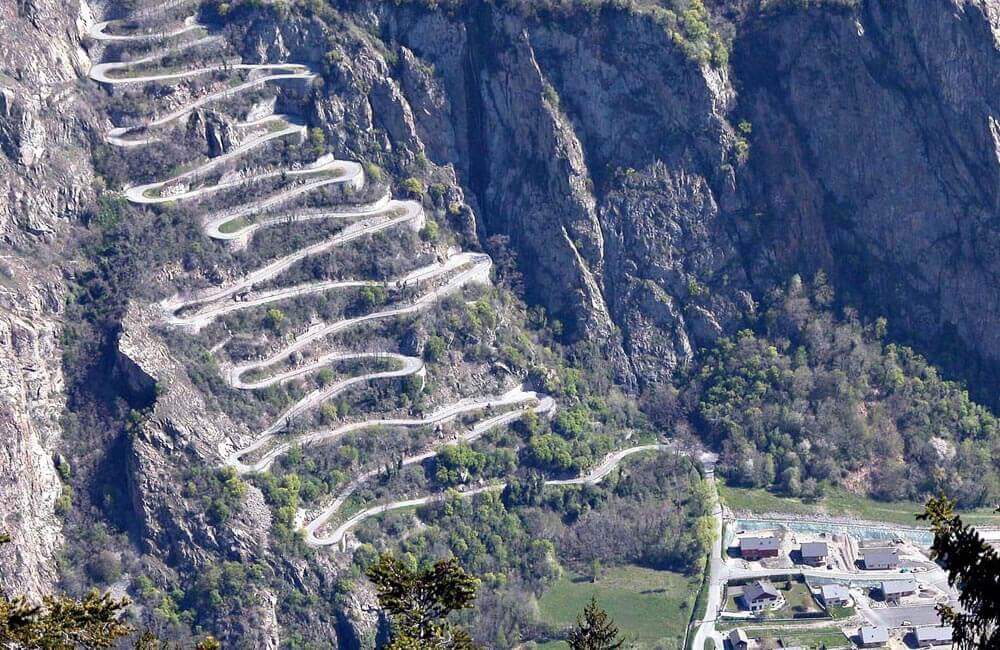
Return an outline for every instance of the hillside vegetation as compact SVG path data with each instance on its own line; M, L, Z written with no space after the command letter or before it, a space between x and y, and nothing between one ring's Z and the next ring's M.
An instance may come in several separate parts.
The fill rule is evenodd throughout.
M993 504L1000 495L1000 426L996 417L987 409L971 401L964 387L941 378L939 372L911 349L884 341L886 326L884 318L865 326L849 308L836 317L832 290L821 275L808 285L795 277L785 290L774 292L752 327L720 341L705 357L688 384L696 418L710 443L722 450L722 472L738 485L774 488L789 495L818 498L831 483L886 501L917 500L942 492L957 499L964 508Z

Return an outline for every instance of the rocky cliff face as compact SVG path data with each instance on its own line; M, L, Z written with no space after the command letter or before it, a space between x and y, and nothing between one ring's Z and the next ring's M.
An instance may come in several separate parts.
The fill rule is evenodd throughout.
M61 306L59 285L38 282L20 260L8 259L3 262L8 282L20 279L23 284L3 287L0 291L0 434L4 442L0 456L0 524L11 537L11 542L2 552L4 591L36 595L50 585L55 575L52 561L61 541L61 527L53 509L63 489L52 458L59 433L56 420L62 408L62 383L59 365L57 317Z
M64 399L60 349L61 315L65 289L60 257L70 225L93 201L86 129L88 109L77 93L76 80L90 65L80 46L76 21L82 7L74 3L39 1L0 3L0 39L5 54L0 62L0 230L4 251L0 264L0 434L3 450L0 460L0 527L13 538L1 551L5 592L35 595L50 586L55 576L53 558L61 542L61 525L53 509L63 489L54 460Z
M734 95L726 75L687 58L660 25L648 15L610 9L595 15L583 12L562 21L543 21L478 7L460 21L407 9L384 16L386 33L431 66L448 98L450 132L442 137L440 124L422 124L417 132L437 133L427 150L453 164L478 207L483 238L498 234L509 237L519 255L529 296L562 322L570 340L597 342L611 361L619 378L634 385L659 380L691 359L695 346L711 342L748 302L735 288L745 283L727 215L742 206L735 184L734 134L725 117ZM406 64L402 73L405 88L420 86L424 68ZM414 111L419 124L428 111Z
M526 294L562 322L568 339L596 346L621 381L634 388L664 379L755 308L753 297L796 272L829 271L848 302L891 318L896 335L917 341L940 360L959 353L986 395L1000 394L1000 300L998 226L1000 207L1000 2L996 0L866 0L855 8L823 6L746 15L738 19L730 69L694 61L653 16L631 10L571 11L557 19L531 16L473 1L452 12L411 3L343 2L338 26L262 8L230 34L247 61L306 61L325 73L319 90L286 87L279 100L323 130L332 150L381 163L398 176L429 159L446 189L444 205L456 204L453 227L487 248L495 235L508 237L525 277ZM0 264L0 526L15 538L0 554L10 590L36 593L52 581L61 528L53 509L62 489L53 455L63 401L59 338L61 313L76 252L67 246L72 222L92 204L95 184L88 160L93 117L77 83L90 63L80 47L80 25L93 21L87 7L47 0L0 1L0 44L18 43L0 63L0 225L5 247ZM147 305L136 304L125 321L116 381L152 409L128 446L130 513L145 551L197 569L210 555L248 563L264 557L270 518L259 491L250 488L240 519L221 533L193 517L178 494L176 469L187 461L209 464L249 433L211 409L150 325ZM236 622L231 636L255 647L275 647L279 641L275 594L261 588L250 618ZM376 633L371 594L356 594L332 634L366 645ZM190 133L216 155L233 147L233 126L206 110L191 116ZM156 401L158 383L171 397Z
M123 384L134 399L150 404L149 413L130 439L128 459L129 494L132 507L131 517L146 551L186 571L198 571L219 557L248 566L265 559L271 520L270 512L260 491L249 485L238 513L226 526L212 527L202 512L192 512L178 487L183 481L184 468L214 465L219 454L225 454L239 436L247 434L246 427L237 425L222 413L208 407L202 395L191 383L184 368L174 360L160 337L151 328L159 320L159 311L156 305L136 306L125 317L116 367ZM254 589L247 599L251 606L219 629L222 640L262 648L278 648L279 640L275 595L266 589ZM169 399L155 399L160 392L169 394Z
M528 296L561 322L569 340L595 342L620 379L635 386L667 377L677 366L689 362L696 347L710 342L751 302L743 289L748 284L737 254L737 225L725 216L743 208L736 182L736 136L725 118L735 96L726 74L690 60L652 17L625 10L573 13L561 20L537 20L472 2L456 14L416 6L358 3L344 16L382 39L373 40L356 30L334 35L307 21L251 20L243 37L245 55L261 61L282 54L330 67L326 85L312 103L313 116L338 144L365 157L391 160L399 169L424 157L452 173L476 215L480 242L502 234L518 254Z
M995 326L1000 300L997 281L998 141L997 110L999 4L993 0L940 0L896 3L868 0L853 8L842 3L745 13L737 22L731 69L723 72L692 60L652 16L608 9L550 21L478 6L452 15L411 7L371 7L358 14L389 43L401 46L399 73L408 101L427 102L423 87L438 87L433 110L411 111L430 157L453 165L478 208L482 235L507 234L520 254L529 294L564 322L571 339L605 339L622 378L639 384L660 379L754 308L752 297L795 273L830 272L848 301L875 315L892 314L894 331L946 364L956 358L977 358L967 378L987 382L979 395L996 395L1000 347ZM743 137L750 141L749 156L740 151Z
M994 401L1000 386L1000 334L996 326L1000 310L1000 147L1000 39L1000 4L993 0L934 0L930 2L864 2L858 10L794 12L753 21L737 43L733 59L741 83L740 114L753 123L752 155L745 186L766 225L766 252L774 263L757 266L766 274L773 267L830 269L843 290L851 290L852 298L875 313L888 314L895 333L915 342L942 362L958 362L976 393Z

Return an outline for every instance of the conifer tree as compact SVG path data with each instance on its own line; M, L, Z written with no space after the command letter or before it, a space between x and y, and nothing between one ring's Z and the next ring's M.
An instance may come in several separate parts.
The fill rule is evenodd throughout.
M943 622L952 626L954 645L960 650L986 650L1000 648L1000 555L970 526L966 525L954 511L955 502L945 497L929 500L918 519L929 521L934 535L932 549L933 557L947 569L949 584L960 589L959 601L962 612L945 604L937 606Z
M471 607L476 595L478 580L467 573L454 559L438 562L431 568L424 570L414 570L391 555L385 554L365 572L375 586L380 605L388 612L394 626L394 637L390 649L401 650L438 648L452 650L464 650L476 647L468 633L460 627L450 623L447 618L451 612Z
M592 597L590 601L585 607L583 613L577 617L576 627L570 632L567 640L572 650L616 650L624 645L624 640L620 637L618 628L606 611L598 605L596 598Z

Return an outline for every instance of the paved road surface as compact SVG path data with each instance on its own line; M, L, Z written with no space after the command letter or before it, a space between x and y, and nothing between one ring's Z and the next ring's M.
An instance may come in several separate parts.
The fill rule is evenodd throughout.
M263 454L258 461L249 465L242 463L239 459L246 455L257 452L273 440L275 436L261 437L252 444L231 454L227 458L226 463L238 469L241 473L263 471L269 468L274 461L294 446L305 446L326 443L355 431L385 427L419 427L441 425L462 415L518 403L551 399L531 392L525 392L520 389L515 389L505 395L466 398L445 406L423 418L396 418L374 419L344 424L331 429L313 431L296 436L273 447Z
M147 33L138 33L121 35L109 34L106 31L109 26L118 21L107 21L95 23L88 30L88 36L96 40L104 42L135 42L158 41L171 38L195 30L205 28L197 22L195 16L187 17L179 28L165 32Z
M284 255L242 277L189 296L175 296L161 302L165 323L195 333L222 315L324 291L389 283L363 279L315 282L263 290L256 288L279 276L304 259L362 237L405 223L418 230L426 220L420 202L394 200L387 193L372 204L295 212L284 215L268 214L268 210L328 184L339 183L362 189L366 180L360 163L324 157L306 169L268 171L233 180L209 182L200 187L190 187L212 171L282 137L305 134L305 125L291 116L269 115L239 124L240 129L254 129L270 121L281 126L250 136L234 149L171 178L125 189L126 199L141 206L194 199L268 178L302 178L305 182L278 190L275 194L204 216L202 224L208 237L246 246L256 230L285 223L321 219L345 219L351 222L338 234ZM486 254L461 251L390 282L399 287L429 286L411 303L393 306L358 317L317 324L263 359L247 361L225 369L222 377L237 390L256 390L301 377L346 360L389 361L389 369L352 376L315 389L286 410L247 445L232 451L220 446L221 461L243 473L264 470L294 445L322 445L354 431L385 426L413 427L440 424L464 414L483 412L485 416L460 435L403 459L404 466L419 463L435 456L443 446L472 442L494 428L507 425L530 410L548 416L556 407L551 397L518 388L503 395L462 399L420 419L378 418L277 439L292 421L352 386L377 379L424 374L423 362L415 357L389 352L322 351L328 337L364 323L415 314L470 283L488 282L492 263ZM238 61L126 76L131 69L156 63L170 54L222 41L211 35L163 47L158 52L128 61L105 62L92 66L89 76L98 83L110 85L176 82L213 72L249 71L263 75L196 98L138 127L114 127L107 134L108 143L130 147L150 145L159 139L155 129L180 119L204 105L272 81L301 80L308 83L317 76L304 65L282 63L244 64ZM158 33L108 34L108 21L91 27L90 36L102 42L165 42L204 27L190 17L180 26ZM320 545L334 543L316 533L375 472L371 469L355 478L311 521L302 525L309 541ZM663 447L659 445L646 445L612 453L583 477L549 482L554 486L602 481L626 456ZM299 352L315 354L308 362L249 381L246 375L275 368ZM434 495L373 508L393 509L442 497ZM367 516L363 510L333 533L339 540L352 525ZM168 3L146 14L151 17L181 3ZM466 493L498 489L503 486L487 486ZM260 454L256 461L244 462L244 457Z
M423 505L442 500L447 494L434 494L417 498L397 501L370 507L355 514L342 523L329 535L323 536L320 531L337 511L345 499L332 504L305 526L306 542L313 546L328 546L340 543L349 531L365 520L391 511ZM545 482L545 486L591 484L598 483L611 473L625 458L637 453L656 450L675 449L672 445L653 445L638 446L613 452L586 474L569 480L551 480ZM467 497L490 491L501 491L507 483L497 483L456 493L460 496Z
M708 639L713 639L717 650L722 650L724 646L723 635L716 629L715 625L722 607L722 591L727 579L726 568L723 558L723 511L716 484L713 464L706 472L706 479L711 487L713 503L714 540L709 558L707 585L708 591L706 609L700 624L696 629L692 642L692 650L703 650Z

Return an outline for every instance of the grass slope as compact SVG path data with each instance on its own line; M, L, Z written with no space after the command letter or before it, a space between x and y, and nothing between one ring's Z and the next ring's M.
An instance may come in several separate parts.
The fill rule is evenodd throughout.
M733 510L761 513L814 514L820 513L835 516L846 516L873 521L878 521L919 527L923 523L916 520L916 514L923 511L923 504L912 502L881 502L851 494L841 490L829 490L826 496L816 503L805 503L799 499L779 496L761 488L740 488L719 484L719 490L724 502ZM1000 524L1000 517L987 508L961 512L964 522L972 524Z
M754 631L747 632L749 636L759 641L767 639L781 640L783 646L801 646L813 649L824 647L829 648L844 648L851 647L850 642L838 628L832 627L824 627L799 630L781 629Z
M552 586L539 601L541 617L545 622L560 626L571 626L591 597L595 596L600 604L615 621L619 628L637 648L652 648L659 642L680 646L701 581L701 575L691 576L633 566L626 566L606 569L597 583L592 583L588 577L569 572ZM564 642L540 644L540 648L567 648Z

